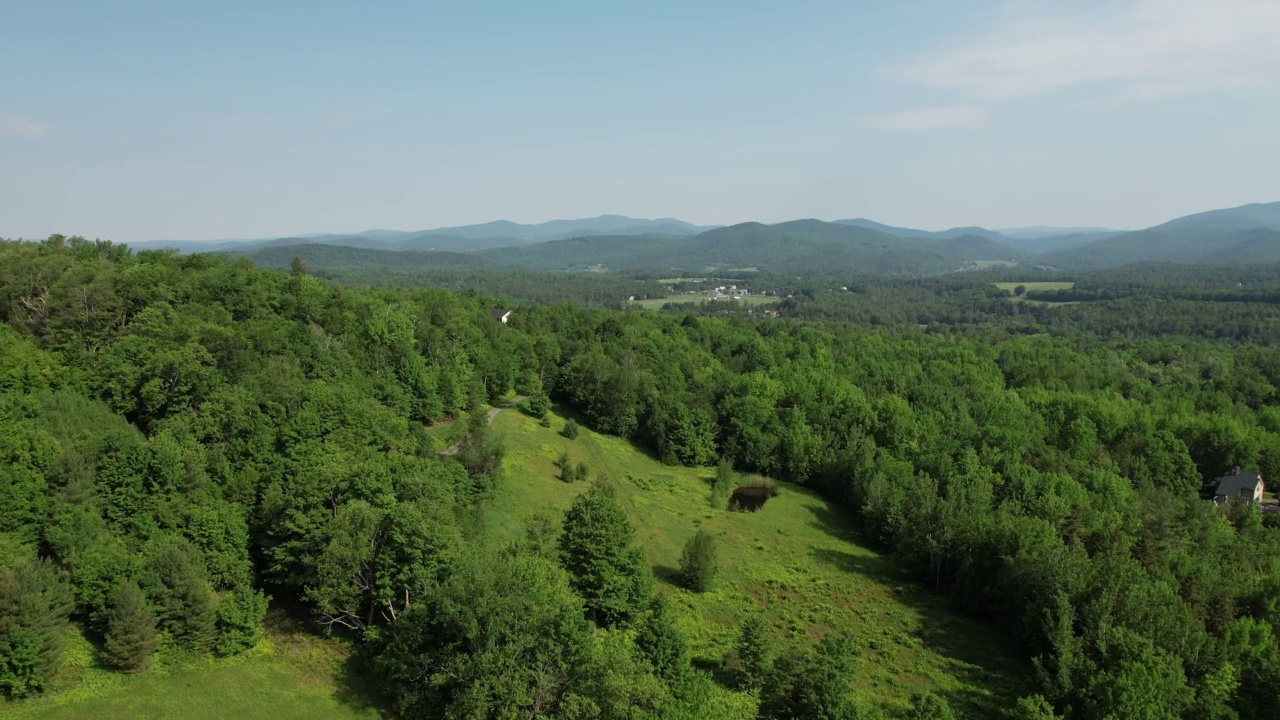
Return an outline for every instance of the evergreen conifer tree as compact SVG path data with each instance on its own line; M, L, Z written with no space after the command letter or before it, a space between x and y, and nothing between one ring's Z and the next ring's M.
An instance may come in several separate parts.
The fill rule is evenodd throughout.
M761 615L753 615L742 623L739 638L734 649L739 687L745 690L760 690L771 675L776 655L776 650L766 622Z
M104 656L109 664L129 672L134 672L144 668L157 646L156 624L154 615L138 585L132 581L122 581L117 588L109 614L103 649Z
M685 544L680 561L682 580L687 588L696 592L706 592L713 587L718 570L714 537L705 531L700 531Z

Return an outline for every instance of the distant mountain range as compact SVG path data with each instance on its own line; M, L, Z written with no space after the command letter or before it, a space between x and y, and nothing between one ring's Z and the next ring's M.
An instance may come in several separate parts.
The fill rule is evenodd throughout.
M378 252L363 256L349 251L312 253L321 263L387 264L387 252L424 252L419 256L401 258L396 264L462 263L453 253L463 254L484 265L546 269L675 270L699 272L717 269L754 268L762 270L793 271L817 269L902 274L932 274L977 267L997 261L1067 269L1103 268L1142 262L1225 264L1280 262L1280 202L1276 202L1192 214L1145 230L1123 231L1089 227L1029 227L997 231L975 226L932 231L892 226L861 218L825 222L811 219L772 224L746 223L725 227L701 226L670 218L647 220L614 215L527 225L507 221L416 231L373 230L351 234L328 234L250 241L137 243L134 248L175 247L183 251L215 251L256 256L275 263L290 249L307 244Z
M719 226L700 226L670 218L650 220L616 215L603 215L595 218L554 220L538 224L521 224L503 220L480 224L415 231L373 230L347 234L316 234L270 239L201 241L164 240L129 243L136 249L174 248L184 252L245 252L261 248L285 245L320 244L384 250L430 250L460 252L516 246L589 235L625 235L658 234L673 236L690 236Z
M1041 255L1036 258L1037 263L1065 269L1113 267L1141 262L1161 262L1195 264L1228 264L1280 262L1280 202L1255 204L1185 216L1148 229L1107 236L1086 244Z

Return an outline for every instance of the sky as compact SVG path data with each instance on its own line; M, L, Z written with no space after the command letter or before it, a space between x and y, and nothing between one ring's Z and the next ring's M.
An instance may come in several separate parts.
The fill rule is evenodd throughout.
M523 223L613 213L642 217L674 217L701 224L865 217L911 227L1070 225L1139 228L1202 210L1280 199L1280 6L1278 0L963 1L954 0L646 2L378 2L224 0L215 3L0 0L0 237L43 237L56 232L117 240L255 238L379 228L409 230L508 219Z

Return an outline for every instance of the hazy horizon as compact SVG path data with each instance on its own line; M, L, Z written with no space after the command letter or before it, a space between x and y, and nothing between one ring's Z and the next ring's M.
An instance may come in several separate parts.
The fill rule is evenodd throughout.
M609 214L676 218L701 225L865 217L886 224L932 230L954 227L1098 226L1136 230L1199 211L1278 200L1270 170L1280 158L1272 121L1280 111L1280 3L1255 1L1127 0L1065 4L1033 0L973 3L915 0L866 8L825 0L784 7L764 2L607 6L578 2L397 7L288 2L177 6L155 2L93 3L78 1L15 4L0 34L13 58L0 72L6 95L0 102L0 236L38 238L59 231L122 241L247 239L384 229L413 230L507 220L528 224Z

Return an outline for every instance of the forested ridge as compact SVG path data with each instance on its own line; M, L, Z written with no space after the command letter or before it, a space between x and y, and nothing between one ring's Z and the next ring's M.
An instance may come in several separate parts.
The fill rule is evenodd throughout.
M860 648L838 633L770 654L757 624L746 623L730 667L754 669L737 680L689 664L686 638L674 627L626 518L602 481L573 502L560 533L497 546L476 536L470 520L502 482L501 449L478 420L457 456L443 459L424 427L516 393L571 406L596 430L635 440L669 464L725 465L808 486L843 506L868 540L887 550L924 585L977 618L995 620L1018 641L1041 686L1009 713L1019 718L1274 718L1280 715L1280 527L1254 505L1215 506L1203 498L1213 478L1238 465L1280 478L1280 356L1241 337L1164 331L1098 332L1085 321L1065 330L997 293L951 279L979 311L960 324L908 315L905 302L871 323L855 300L885 286L794 293L782 319L592 309L570 304L519 306L505 326L488 315L503 299L437 289L349 288L311 277L300 261L287 273L216 255L182 256L56 236L42 243L0 243L0 662L0 689L13 698L41 692L58 671L66 626L75 622L97 641L104 660L126 672L143 667L160 644L227 656L254 645L269 603L350 641L398 715L406 717L718 717L715 683L751 693L763 718L871 718L893 712L867 703L847 682ZM909 711L911 718L956 717L943 698L924 694Z

